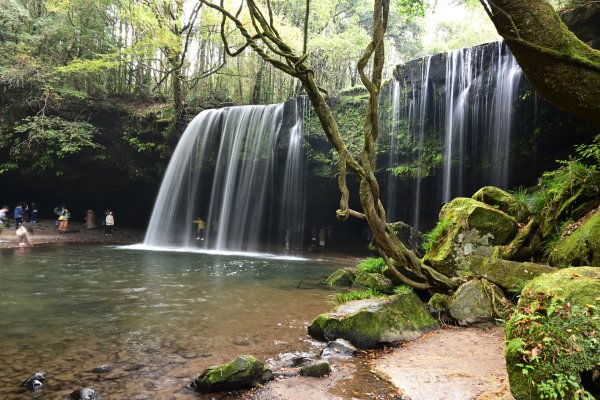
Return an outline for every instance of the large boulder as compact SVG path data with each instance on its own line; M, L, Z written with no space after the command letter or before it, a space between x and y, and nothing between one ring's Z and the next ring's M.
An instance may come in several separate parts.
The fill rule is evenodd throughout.
M474 279L460 286L447 302L447 308L450 315L454 319L462 326L491 321L497 316L497 310L503 307L504 299L504 294L497 286L490 282L482 279Z
M440 213L440 226L443 228L433 240L424 258L424 262L443 274L450 277L456 276L462 260L465 256L475 255L488 256L492 253L492 246L507 244L514 238L518 230L518 223L514 218L491 206L470 198L455 198L449 203L445 204Z
M581 398L574 395L576 391L588 390L598 398L600 391L594 386L593 377L597 376L600 362L600 268L586 267L566 268L550 274L544 274L530 281L524 288L514 313L506 327L507 344L506 349L506 361L511 391L517 400L552 398L552 393L564 392L560 398L566 399Z
M271 371L265 368L262 362L250 355L242 355L223 365L211 367L207 369L192 382L191 387L200 392L211 392L226 391L251 388L259 384L272 379L272 375Z
M346 339L359 348L371 348L386 344L398 343L416 339L429 331L438 327L438 323L427 311L415 293L408 292L384 298L369 299L352 301L338 306L333 312L319 315L308 328L308 333L317 340L331 341L339 338Z
M347 268L342 268L335 271L323 282L327 285L331 287L338 286L352 286L358 272L357 268L345 267Z
M474 199L489 205L495 207L516 219L517 221L522 222L526 220L529 214L529 212L526 206L520 202L512 195L499 188L492 186L486 186L477 191L472 197Z
M388 294L392 294L394 290L394 285L391 280L387 278L383 275L378 273L358 273L353 283L353 287L354 286L366 289L371 289L380 293Z
M401 221L397 221L389 224L391 228L396 235L408 249L414 252L417 256L421 257L424 255L422 247L424 240L424 234L411 226Z
M465 272L488 280L508 291L517 294L521 292L525 284L532 279L544 273L556 272L556 268L544 265L528 262L515 262L492 257L484 257L472 256L467 259L464 265L466 266Z
M554 266L559 267L580 266L584 265L600 267L600 209L596 209L582 224L569 235L557 243L550 252L549 263Z

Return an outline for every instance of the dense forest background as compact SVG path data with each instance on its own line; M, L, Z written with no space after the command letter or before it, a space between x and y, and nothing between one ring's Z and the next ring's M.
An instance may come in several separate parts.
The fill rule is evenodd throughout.
M50 216L55 205L66 203L78 214L89 208L119 210L121 221L141 226L146 223L166 163L186 124L201 110L228 105L276 103L293 98L300 93L299 83L272 67L249 49L233 59L226 55L220 33L220 16L197 1L171 0L0 0L0 114L0 183L3 189L0 201L12 207L18 201L37 201L42 216ZM499 37L480 4L472 1L427 2L422 15L407 17L402 13L403 0L394 3L387 35L386 71L389 78L394 65L425 55L495 40ZM335 97L359 84L356 61L369 40L372 6L369 0L318 0L312 2L308 32L310 64L318 81ZM289 42L302 47L305 2L297 0L272 0L274 18L281 34ZM226 37L233 48L240 39L232 32ZM558 7L572 7L576 2L562 2L553 4Z

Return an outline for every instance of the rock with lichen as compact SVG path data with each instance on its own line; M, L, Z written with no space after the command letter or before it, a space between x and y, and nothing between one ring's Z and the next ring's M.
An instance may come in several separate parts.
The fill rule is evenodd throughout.
M352 301L338 306L333 312L319 315L311 324L308 329L309 334L316 339L331 341L340 338L345 339L360 348L371 348L386 344L399 343L416 339L425 333L438 327L438 324L425 308L415 293L408 292L388 297Z

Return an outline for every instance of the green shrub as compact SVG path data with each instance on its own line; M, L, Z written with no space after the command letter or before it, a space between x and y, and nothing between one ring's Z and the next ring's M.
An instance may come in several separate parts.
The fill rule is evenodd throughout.
M589 304L584 307L566 302L558 295L534 294L532 293L521 299L518 309L507 324L507 338L511 338L506 345L507 360L519 360L509 362L508 369L516 368L516 373L524 378L526 385L511 381L511 385L520 393L529 392L535 399L570 399L593 400L593 395L584 389L579 380L580 371L590 371L597 367L600 344L597 334L600 330L600 310L594 305Z
M381 273L386 265L384 260L381 258L374 258L370 257L361 261L357 266L358 270L365 273Z
M408 294L413 292L413 288L407 285L400 285L394 288L394 293L397 294Z
M450 221L445 220L443 221L439 221L435 227L430 231L424 234L424 241L422 245L423 250L427 252L432 246L440 235L451 225Z
M386 295L379 292L375 291L371 289L368 289L363 291L359 291L355 290L347 292L339 293L335 297L337 304L342 304L351 301L355 300L359 300L371 298L376 298L383 297Z

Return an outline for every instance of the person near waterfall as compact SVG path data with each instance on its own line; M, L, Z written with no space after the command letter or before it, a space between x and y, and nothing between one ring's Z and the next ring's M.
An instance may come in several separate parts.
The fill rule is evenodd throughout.
M193 223L197 225L196 234L196 240L201 240L202 242L205 238L205 232L206 224L204 220L200 218L198 218L193 221Z
M107 215L106 215L104 228L105 230L105 235L107 236L111 236L112 234L112 230L115 223L113 212L109 210Z

